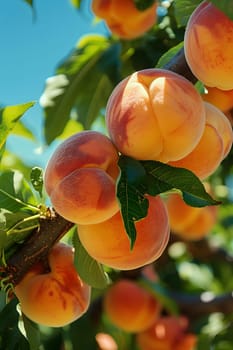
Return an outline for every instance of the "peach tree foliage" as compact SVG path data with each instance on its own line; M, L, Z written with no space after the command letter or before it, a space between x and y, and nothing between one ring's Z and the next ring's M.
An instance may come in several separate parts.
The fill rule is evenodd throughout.
M113 334L118 341L123 340L122 348L137 350L133 336L121 333L112 327L101 314L100 297L110 280L116 280L122 273L108 270L89 256L77 238L75 225L66 223L55 217L57 231L47 226L45 219L49 216L46 205L46 197L43 187L43 170L37 167L30 169L23 164L23 155L18 161L18 169L13 170L9 168L2 169L0 176L0 244L1 264L0 321L0 349L38 349L61 348L66 340L72 349L96 349L95 335L99 327ZM166 67L182 49L184 32L189 16L201 0L176 0L150 32L141 38L126 42L109 36L91 35L78 39L76 47L69 54L65 53L61 63L54 62L54 77L46 81L45 88L40 100L44 110L44 135L48 146L60 136L69 134L69 130L76 131L92 128L98 121L104 130L104 110L109 96L115 85L125 77L136 70L153 67ZM232 205L228 196L219 194L222 204L220 220L214 232L215 241L220 243L222 254L213 250L206 242L195 244L180 242L180 246L172 244L170 253L166 252L156 265L163 282L148 282L139 275L140 283L154 293L164 306L165 310L174 314L184 309L190 317L192 330L199 335L197 350L212 348L218 350L226 350L231 349L233 313L232 300L229 296L233 288L232 279L232 229ZM95 289L94 299L88 313L80 319L64 329L49 329L45 331L22 315L14 298L7 302L6 296L10 296L12 279L5 268L10 263L18 268L16 278L20 278L26 263L20 252L22 248L29 260L38 259L37 253L41 248L45 257L52 243L64 235L75 246L75 264L81 277ZM203 185L190 171L183 169L176 169L158 162L148 161L137 161L121 155L119 165L122 173L118 183L117 194L122 206L122 213L132 249L136 236L134 221L146 216L147 204L144 194L156 195L175 189L180 190L186 202L193 206L202 206L220 203L205 192ZM6 151L6 141L9 134L16 133L24 137L34 137L21 120L24 113L33 106L35 102L28 102L13 106L3 106L0 110L0 153L3 158ZM225 187L228 176L232 175L231 153L211 180L219 188ZM206 312L198 297L210 289L222 296ZM45 247L43 240L33 240L33 246L24 242L43 226L42 239L52 231L50 243ZM211 1L233 19L233 0L218 1ZM141 10L150 5L152 1L135 0L136 6ZM71 0L72 5L80 11L85 0ZM192 309L202 310L198 315L193 316ZM33 8L35 1L24 0ZM197 89L203 89L201 82L197 81ZM55 89L60 89L60 95L52 94ZM189 275L185 274L185 267L189 269ZM176 247L180 247L181 252L177 253Z

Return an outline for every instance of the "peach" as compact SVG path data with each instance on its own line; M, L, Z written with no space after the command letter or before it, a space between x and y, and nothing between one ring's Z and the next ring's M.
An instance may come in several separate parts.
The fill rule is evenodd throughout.
M213 105L209 103L205 102L206 116L206 122L204 131L200 141L193 151L191 152L185 157L177 161L172 162L168 163L173 166L186 168L190 170L194 173L201 179L205 179L216 171L222 161L228 154L232 146L233 138L233 134L231 124L229 120L218 108Z
M135 5L133 0L126 0L122 1L116 0L92 0L92 10L94 14L105 21L110 31L114 34L123 39L131 39L136 38L143 35L147 31L156 23L157 17L156 11L157 7L157 1L148 8L144 10L138 10Z
M42 261L29 270L24 277L15 287L15 293L20 302L22 311L28 318L37 323L45 326L56 327L62 327L72 322L82 316L87 310L89 306L91 289L88 285L83 282L77 273L73 264L73 251L72 247L63 243L56 243L51 249L48 260L50 271L46 271Z
M154 197L148 196L149 204L148 213L146 217L136 222L135 224L137 235L133 249L130 249L130 242L125 230L123 220L120 212L116 213L114 216L107 220L98 224L86 225L78 225L78 232L79 238L84 247L90 255L99 262L113 268L123 270L131 270L145 265L159 258L165 249L169 238L169 226L167 210L165 204L159 196Z
M222 112L226 113L232 109L233 107L233 89L229 90L222 90L215 87L208 87L207 89L206 87L206 92L202 94L202 98L207 102L211 103L221 110Z
M153 324L160 314L161 306L154 296L147 291L142 287L141 287L134 281L126 279L121 279L114 283L105 293L103 301L103 309L109 320L116 326L124 331L133 333L145 330Z
M187 318L182 316L178 317L172 316L164 316L155 321L154 325L142 332L139 332L136 337L140 350L194 350L197 339L196 335L191 333L186 332L188 326L188 322Z
M84 224L97 223L106 220L115 214L119 209L118 202L116 196L116 181L119 174L118 161L118 152L108 137L98 132L92 131L82 131L68 138L57 148L47 164L44 182L47 193L50 197L51 202L57 212L66 219L72 222Z
M171 231L186 240L198 240L204 237L208 234L215 224L217 220L217 206L208 206L199 208L190 206L183 201L182 197L178 194L174 193L169 195L166 201L169 216Z
M106 123L110 137L120 152L124 154L140 160L155 160L165 162L177 160L185 156L192 151L199 141L203 132L205 124L205 113L203 101L193 85L187 80L181 76L168 70L158 69L146 69L134 73L119 83L113 91L108 101L106 111Z
M233 21L209 1L203 1L195 10L189 19L186 29L184 39L184 49L187 62L194 75L207 86L212 87L216 87L223 90L229 90L233 89L233 35Z

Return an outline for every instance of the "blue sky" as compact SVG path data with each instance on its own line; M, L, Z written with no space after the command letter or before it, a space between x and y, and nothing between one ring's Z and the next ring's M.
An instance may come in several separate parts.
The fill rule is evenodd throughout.
M24 154L26 161L35 165L44 166L49 155L49 151L40 156L35 152L40 146L41 139L42 111L38 102L47 78L53 75L57 64L70 52L80 37L88 33L107 32L103 22L94 25L93 16L90 9L90 1L85 0L84 6L78 11L71 4L69 0L50 1L40 0L34 0L35 11L33 12L29 5L24 0L1 0L0 9L0 41L1 45L0 64L0 105L11 105L18 104L30 101L37 101L36 106L29 110L22 119L31 130L35 132L38 138L38 142L34 144L16 137L10 137L8 143L8 147L20 155Z

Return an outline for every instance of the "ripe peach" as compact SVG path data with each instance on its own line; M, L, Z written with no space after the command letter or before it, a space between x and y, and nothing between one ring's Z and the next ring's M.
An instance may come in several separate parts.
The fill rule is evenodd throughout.
M184 49L187 62L194 75L207 86L214 87L224 90L229 90L233 89L233 48L233 21L209 1L203 1L195 10L192 14L188 22L184 38Z
M80 317L86 312L89 305L91 288L82 281L77 273L73 264L73 252L72 247L63 243L58 243L52 247L48 259L50 271L46 271L42 261L34 266L15 287L15 293L20 302L22 311L27 317L33 321L42 325L53 327L62 327L72 322Z
M119 328L127 332L131 332L133 333L145 330L151 326L159 315L160 314L161 306L157 300L147 291L141 287L134 281L123 279L114 283L105 293L103 303L104 311L112 323Z
M123 39L132 39L141 36L153 26L156 22L157 17L156 13L157 5L157 1L148 8L143 11L137 9L135 5L133 0L126 0L122 1L116 0L92 0L92 10L94 14L105 21L108 27L112 33Z
M107 220L98 224L86 225L78 225L78 232L80 240L87 252L95 259L101 263L113 268L124 270L129 270L137 268L147 264L159 258L165 249L169 238L169 227L168 216L165 204L159 196L155 197L148 196L149 204L148 213L146 217L136 222L135 225L137 233L135 244L132 250L130 248L130 243L126 233L122 217L120 212L116 213L114 216Z
M107 103L106 116L106 123L110 137L120 152L124 154L140 160L155 160L165 162L179 159L185 156L192 151L199 141L203 132L205 123L205 113L203 101L193 85L187 80L181 76L168 70L158 69L147 69L134 73L130 76L119 83L113 91Z
M170 225L172 231L186 240L198 240L202 238L208 234L216 222L217 220L217 206L208 206L200 208L190 206L183 201L182 197L178 194L170 194L167 199L166 202L169 215Z
M232 109L233 107L233 89L229 90L222 90L215 87L208 87L206 92L202 94L202 98L207 102L211 103L221 110L221 111L225 113Z
M182 167L190 170L196 174L200 179L204 179L213 174L218 167L222 161L228 154L232 146L233 138L233 134L231 125L229 120L218 108L213 105L209 103L205 102L206 118L206 122L204 131L202 136L197 146L185 157L177 161L172 162L168 163L173 166Z
M197 338L194 334L185 332L188 326L188 322L187 318L180 316L181 317L168 316L164 316L155 321L154 325L142 332L139 332L136 337L140 350L193 350L196 343Z
M98 132L92 131L84 131L76 134L65 140L55 151L48 163L45 173L45 187L47 192L56 211L62 216L71 222L84 224L97 223L105 220L114 215L119 209L118 202L116 196L116 187L115 183L119 173L118 163L118 152L108 137Z

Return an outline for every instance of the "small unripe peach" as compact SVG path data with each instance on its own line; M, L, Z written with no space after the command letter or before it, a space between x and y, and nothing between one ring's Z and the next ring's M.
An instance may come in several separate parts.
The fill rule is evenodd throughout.
M62 327L74 321L83 315L89 307L91 288L81 280L73 264L73 252L72 247L62 243L58 243L52 247L49 255L48 262L50 271L46 271L42 262L38 263L29 270L24 277L15 287L15 293L20 302L22 312L31 320L39 324L51 327Z
M159 196L154 197L148 196L149 204L149 209L146 217L136 222L135 224L137 235L133 249L130 248L130 242L125 229L121 213L119 212L109 219L98 224L86 225L78 225L78 233L80 240L84 247L90 255L99 262L113 268L124 270L131 270L148 264L159 258L165 249L167 245L169 237L169 226L167 210L165 204Z
M177 74L167 70L159 69L148 69L136 72L119 83L113 91L108 101L106 111L106 122L110 137L120 152L131 157L141 160L154 160L166 162L182 158L192 151L199 141L203 132L205 124L205 112L203 102L199 94L194 87L188 80Z
M137 332L142 331L148 328L153 324L160 314L161 306L154 296L140 286L136 282L126 279L122 279L114 283L105 293L103 303L104 311L112 323L119 328L127 332Z
M188 64L194 75L207 86L214 87L224 90L229 90L233 89L233 22L228 16L221 11L209 1L203 1L195 10L192 14L188 22L184 38L184 44L185 56Z
M192 171L197 176L201 179L204 179L213 174L220 165L223 160L228 154L232 146L233 136L232 127L228 118L218 108L213 105L209 103L205 102L206 118L205 128L201 138L197 146L185 157L177 161L172 162L168 163L173 166L186 168Z
M47 192L50 197L52 205L59 214L71 222L84 224L95 223L103 221L114 215L119 209L118 202L116 196L116 180L119 174L118 161L118 152L108 137L98 132L92 131L84 131L76 134L65 140L55 151L48 163L45 173L45 187Z
M133 0L126 0L122 1L116 0L92 0L92 9L95 15L104 20L105 20L108 27L112 33L123 39L132 39L143 35L147 31L156 23L157 15L156 16L157 3L156 1L148 8L142 11L138 9L135 5Z

